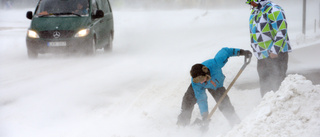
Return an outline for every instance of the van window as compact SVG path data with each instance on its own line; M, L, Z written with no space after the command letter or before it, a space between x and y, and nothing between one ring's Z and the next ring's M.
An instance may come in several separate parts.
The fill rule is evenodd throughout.
M103 0L102 3L102 11L103 9L104 13L107 13L111 12L110 5L109 7L109 2L107 0Z
M111 12L112 12L111 6L109 1L106 1L106 7L110 13Z
M88 0L42 0L39 2L39 6L36 12L37 15L66 15L72 13L78 14L81 15L87 15L88 13L88 7L89 5Z
M98 9L97 5L96 0L92 0L92 13L96 13L96 12Z

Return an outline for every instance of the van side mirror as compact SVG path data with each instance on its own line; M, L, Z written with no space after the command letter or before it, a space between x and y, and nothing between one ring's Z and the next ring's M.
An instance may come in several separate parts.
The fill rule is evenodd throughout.
M32 11L28 11L26 15L26 16L28 19L32 19L33 18L33 14Z
M100 18L104 17L104 12L101 10L97 10L95 15L93 15L94 20L96 18Z

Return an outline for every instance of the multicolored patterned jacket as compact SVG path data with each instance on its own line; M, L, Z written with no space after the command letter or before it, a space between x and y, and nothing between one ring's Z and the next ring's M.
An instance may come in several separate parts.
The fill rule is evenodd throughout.
M250 30L251 46L253 50L255 56L259 59L269 58L269 53L277 54L281 52L290 52L291 48L287 31L287 24L285 15L283 9L279 6L268 0L253 0L260 6L252 8L250 19L250 24L249 26Z

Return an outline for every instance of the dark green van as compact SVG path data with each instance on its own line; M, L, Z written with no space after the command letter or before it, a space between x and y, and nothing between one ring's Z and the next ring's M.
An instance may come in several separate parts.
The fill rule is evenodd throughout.
M32 20L27 33L26 41L28 56L30 58L37 58L39 54L61 52L78 52L90 55L95 54L96 49L104 49L104 51L111 51L114 33L113 14L109 0L39 0L36 8L34 12L30 11L27 12L27 18Z

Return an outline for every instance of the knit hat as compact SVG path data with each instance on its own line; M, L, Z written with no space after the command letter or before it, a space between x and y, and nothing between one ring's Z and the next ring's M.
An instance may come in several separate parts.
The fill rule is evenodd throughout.
M206 79L208 82L211 79L210 72L208 68L202 64L196 64L192 66L190 73L193 79L193 82L198 83L202 82Z

